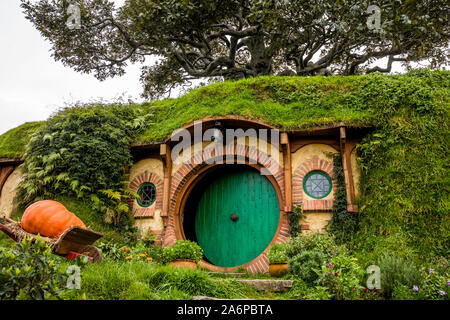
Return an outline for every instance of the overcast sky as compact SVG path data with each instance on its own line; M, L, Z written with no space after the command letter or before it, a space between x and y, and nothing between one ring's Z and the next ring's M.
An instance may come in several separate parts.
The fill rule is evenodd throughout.
M139 83L140 69L138 65L129 66L126 75L100 82L91 75L78 73L56 61L51 57L50 46L48 42L44 40L30 22L25 19L19 4L20 0L0 0L0 134L23 123L31 121L45 120L56 110L66 103L103 98L109 100L119 97L123 94L136 100L140 100L139 96L142 90L141 84Z

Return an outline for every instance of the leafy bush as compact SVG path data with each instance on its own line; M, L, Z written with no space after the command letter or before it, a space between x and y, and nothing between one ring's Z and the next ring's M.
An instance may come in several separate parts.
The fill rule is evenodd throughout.
M423 282L415 288L413 288L420 298L424 299L443 300L450 300L450 269L447 258L440 257L434 260L429 267L420 269L421 274L423 278Z
M126 261L130 263L140 261L144 262L155 263L158 265L163 264L167 262L164 258L163 253L163 249L159 246L153 245L155 244L150 244L143 240L138 240L134 246L122 246L112 242L102 242L97 245L102 251L103 254L108 258L115 261Z
M286 252L286 243L275 243L271 248L269 251L268 256L269 264L278 264L287 263L288 259L285 250Z
M339 255L332 257L327 264L322 266L317 282L320 285L328 288L330 293L334 299L342 300L343 299L356 299L361 296L363 288L361 285L362 280L365 274L363 269L355 262L358 260L346 254L339 254Z
M145 121L139 117L134 107L128 106L93 106L89 107L81 106L62 111L49 120L34 133L26 148L23 167L24 178L19 186L19 197L21 204L25 205L33 201L43 199L50 199L55 196L66 195L89 200L95 209L107 215L115 225L119 225L121 215L127 216L129 209L124 200L136 195L123 187L125 184L124 167L131 164L131 157L130 148L133 136L137 133Z
M300 220L303 216L302 206L298 205L293 208L293 211L289 213L289 232L291 237L294 238L298 236L301 232L301 230L299 222Z
M198 262L203 258L203 254L202 250L200 246L194 242L187 240L178 240L175 244L169 247L164 249L163 254L164 258L168 261L174 261L178 259L184 259L193 261Z
M0 248L0 300L6 299L10 300L21 299L29 299L42 300L51 297L57 297L64 292L64 288L63 284L64 274L57 270L61 259L51 254L51 248L38 236L35 242L25 238L13 249Z
M335 236L335 240L340 244L348 242L351 237L356 233L358 224L357 223L356 215L354 213L350 213L347 209L347 197L344 174L341 155L339 154L334 156L333 161L334 178L337 182L337 191L335 192L333 206L332 218L330 222L330 232Z
M421 283L422 277L419 271L412 262L399 257L393 254L385 253L379 258L378 264L380 268L381 274L381 284L383 295L387 298L392 298L393 291L395 287L401 286L405 286L408 288L412 288L420 283Z
M326 258L330 258L334 256L340 252L345 250L345 248L341 246L337 246L332 235L328 234L315 233L311 234L305 234L301 233L295 238L290 239L287 245L286 250L286 254L288 258L292 258L297 255L305 251L316 251L320 252L325 255Z
M317 273L326 259L326 257L323 253L316 250L307 250L300 253L289 259L289 272L300 279L307 283L312 284L318 277Z
M392 299L405 300L423 300L427 299L436 300L449 300L450 282L450 269L447 258L439 257L438 259L434 259L431 264L426 267L422 267L420 270L421 280L411 287L410 284L398 284L393 290L392 295Z

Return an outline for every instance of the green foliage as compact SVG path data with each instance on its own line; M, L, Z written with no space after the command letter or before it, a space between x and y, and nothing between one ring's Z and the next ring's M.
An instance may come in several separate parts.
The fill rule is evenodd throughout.
M42 300L54 297L59 297L63 292L63 275L58 268L60 259L51 253L51 249L46 242L41 240L39 236L35 241L25 238L13 249L0 248L0 300L8 300L25 299Z
M142 0L124 1L120 6L109 0L96 0L84 1L80 7L80 18L83 23L81 28L67 28L67 1L43 0L36 1L21 0L21 5L26 17L51 44L52 57L79 72L91 73L100 80L125 74L128 63L142 63L141 81L144 87L144 96L150 98L160 97L170 93L172 89L189 85L192 79L216 80L224 78L231 80L273 74L315 75L333 73L347 75L376 72L391 72L392 63L401 62L408 67L414 62L425 63L432 68L445 67L449 62L447 49L449 43L447 2L443 0L413 1L378 0L376 4L381 10L380 25L372 28L368 25L378 14L367 12L373 2L369 0L323 0L319 1L289 0L278 1L256 0L241 1L231 0ZM383 58L388 59L386 67L373 66L373 62ZM158 55L158 61L149 65L145 58Z
M199 262L203 257L203 253L201 247L197 243L187 240L178 240L175 244L169 247L164 249L163 255L166 260L170 262L179 259L194 260L192 261Z
M215 280L203 271L179 268L175 268L168 266L159 267L155 265L138 261L130 264L124 261L118 262L105 259L101 264L89 264L82 272L81 290L72 290L65 295L65 299L80 299L84 297L89 300L167 300L186 300L195 295L199 295L230 299L246 297L246 288L234 280L226 279Z
M154 244L150 244L142 240L138 240L133 246L125 246L112 242L99 242L98 247L102 250L102 254L103 254L108 258L115 261L126 261L130 263L141 261L144 262L160 264L164 264L168 262L165 258L163 254L163 248L159 246L155 246Z
M318 273L322 265L326 260L325 256L322 252L314 250L305 250L294 256L288 260L289 268L289 272L300 279L307 283L311 284L315 282L318 277Z
M51 199L61 195L75 197L79 199L89 199L95 209L108 215L117 227L120 223L120 217L123 216L122 222L127 223L126 219L129 209L124 200L134 195L124 188L125 181L124 172L125 166L131 164L130 146L133 136L140 126L136 127L135 120L139 118L136 110L130 106L88 107L82 106L64 110L53 117L37 131L33 135L26 149L25 160L23 166L24 178L19 187L19 198L22 205L41 199Z
M381 285L384 296L389 299L392 297L393 292L394 288L401 286L405 286L408 288L413 288L414 285L418 285L421 281L422 277L418 270L412 262L399 257L393 254L384 253L379 259L378 264L381 271Z
M289 232L291 237L294 238L298 236L299 233L300 235L301 229L299 223L300 219L303 217L302 206L295 206L292 212L289 212Z
M329 292L333 299L342 300L347 299L351 300L358 299L361 295L363 291L363 287L361 285L363 278L365 274L363 269L357 264L356 259L346 254L341 254L332 257L327 264L322 265L317 281L318 284L329 289Z
M42 126L44 125L44 122L29 122L8 131L0 136L0 158L20 158L24 154L26 145L30 139L31 135Z
M417 280L417 283L411 287L410 284L398 284L393 290L392 295L392 299L397 300L450 300L449 294L450 282L450 269L447 258L439 257L426 266L422 267L420 270L420 280Z
M287 292L286 297L290 299L301 300L331 300L332 296L329 292L329 290L327 287L319 286L313 286L301 280L296 279L293 284L292 288Z
M287 257L286 252L285 254L287 244L285 243L275 243L271 248L268 253L268 259L270 264L276 264L287 263L288 258Z
M333 160L334 176L337 183L337 189L334 196L333 209L330 230L335 237L338 243L346 243L354 235L357 230L357 225L356 214L348 212L347 207L347 198L344 174L340 155L335 155Z
M336 245L333 235L327 234L316 233L308 234L302 234L297 237L289 240L288 244L286 248L286 254L288 258L292 258L300 254L305 251L316 251L322 253L326 259L330 258L343 251L345 251L344 247Z

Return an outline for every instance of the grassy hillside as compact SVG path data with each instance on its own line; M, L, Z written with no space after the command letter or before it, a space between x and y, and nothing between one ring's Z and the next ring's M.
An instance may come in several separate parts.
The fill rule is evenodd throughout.
M385 251L393 251L400 255L423 259L437 255L448 255L450 246L449 199L450 186L449 161L450 133L449 129L450 93L450 71L438 71L416 70L404 75L386 75L376 74L347 77L263 77L215 84L194 90L180 98L146 103L134 106L91 106L133 123L146 119L133 141L140 143L162 141L176 129L195 120L206 117L226 115L238 115L267 122L283 130L302 129L342 122L355 125L373 125L376 131L363 140L358 149L362 169L359 222L359 231L349 236L349 245L365 259L369 260ZM19 157L22 150L14 140L23 145L33 130L39 130L41 123L17 128L0 137L0 157ZM75 108L64 111L72 113L83 112L83 108ZM132 107L137 117L133 120L128 119ZM51 120L45 126L53 126Z
M0 136L0 158L20 158L24 153L26 145L30 139L31 135L45 123L43 122L29 122L13 129L12 129Z

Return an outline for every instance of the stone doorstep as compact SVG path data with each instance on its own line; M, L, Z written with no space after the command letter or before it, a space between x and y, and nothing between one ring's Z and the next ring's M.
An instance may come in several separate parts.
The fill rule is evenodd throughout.
M254 280L236 280L239 282L250 286L259 291L264 291L283 292L288 291L293 285L294 280L269 280L256 279Z

